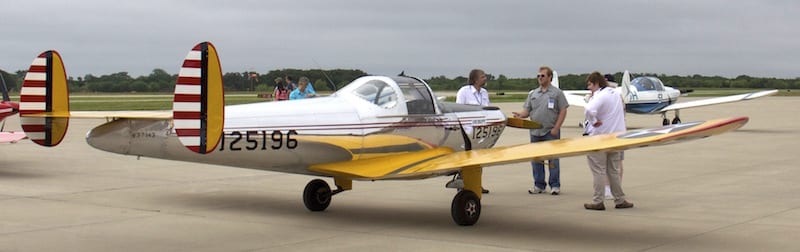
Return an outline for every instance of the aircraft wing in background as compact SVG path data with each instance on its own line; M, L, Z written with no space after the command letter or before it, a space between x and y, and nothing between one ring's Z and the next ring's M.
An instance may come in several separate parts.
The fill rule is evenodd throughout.
M568 91L563 91L569 105L573 106L586 107L587 103L586 100L586 96L590 94L591 91L587 90L570 90Z
M779 90L764 90L766 91L761 91L743 94L720 97L698 100L677 103L667 106L658 112L665 112L675 110L704 106L718 104L741 101L753 99L772 95L776 94Z

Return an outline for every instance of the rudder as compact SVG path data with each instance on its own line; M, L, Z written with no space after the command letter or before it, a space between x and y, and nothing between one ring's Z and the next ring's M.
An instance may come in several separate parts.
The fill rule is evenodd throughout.
M175 130L182 144L196 153L204 154L212 152L216 147L222 135L224 120L224 96L221 67L216 49L210 42L203 42L196 45L187 55L180 70L175 89L173 104L173 121Z
M69 119L69 100L66 73L62 59L59 53L53 49L42 53L34 59L25 77L20 94L20 118L23 130L32 141L40 145L50 147L58 145L63 139L67 131Z

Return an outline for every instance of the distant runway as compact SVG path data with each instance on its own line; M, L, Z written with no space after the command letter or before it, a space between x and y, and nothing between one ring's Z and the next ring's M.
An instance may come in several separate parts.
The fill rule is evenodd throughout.
M484 186L492 191L482 199L483 212L476 226L462 227L452 223L449 206L456 190L443 188L449 177L415 181L353 182L354 190L336 195L327 211L311 213L304 207L301 197L305 184L314 177L117 155L90 148L84 141L85 132L105 120L72 120L67 138L58 147L44 148L27 141L14 144L0 144L0 251L520 251L800 251L800 154L800 97L769 97L755 100L680 111L683 122L723 117L750 116L750 122L739 131L681 144L631 150L625 154L623 187L635 208L618 210L607 200L606 211L584 211L582 204L590 201L593 181L584 156L561 159L562 195L528 195L532 181L529 162L484 168ZM570 108L562 137L579 137L583 129L576 127L583 116L583 108ZM659 115L627 115L630 129L660 126ZM527 144L528 131L507 128L498 145ZM519 110L521 103L500 103L506 114ZM6 121L6 130L19 130L17 116Z

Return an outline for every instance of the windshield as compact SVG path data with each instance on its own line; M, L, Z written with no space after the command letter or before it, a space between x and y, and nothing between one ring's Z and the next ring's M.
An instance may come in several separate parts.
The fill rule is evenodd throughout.
M631 83L638 91L662 91L663 89L663 84L659 79L652 77L639 77L634 79Z
M376 105L383 108L390 108L395 106L398 99L396 92L386 83L380 80L371 80L356 89L352 92L358 97Z

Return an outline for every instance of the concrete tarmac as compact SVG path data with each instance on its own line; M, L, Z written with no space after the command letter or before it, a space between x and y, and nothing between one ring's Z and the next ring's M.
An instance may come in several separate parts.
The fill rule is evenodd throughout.
M0 144L0 251L688 251L800 251L800 154L800 105L800 97L769 97L756 100L680 111L683 122L725 117L750 116L750 122L735 132L679 144L629 150L625 154L623 188L634 209L614 209L612 201L606 201L607 211L587 211L581 205L591 200L592 178L584 156L561 159L562 195L528 195L532 182L529 162L484 168L484 186L492 191L482 199L482 214L476 226L460 227L451 220L450 205L456 190L444 188L449 176L415 181L354 182L354 190L336 195L326 212L309 212L300 198L305 184L315 177L210 165L124 156L93 149L85 143L84 133L104 120L72 120L67 138L58 147L44 148L26 140L15 144ZM583 108L570 108L562 137L580 137L582 130L576 126L583 117ZM627 115L628 128L658 127L662 119L657 115ZM497 145L528 143L528 131L508 128ZM497 103L507 114L519 110L521 103ZM16 117L7 119L6 130L20 129Z

